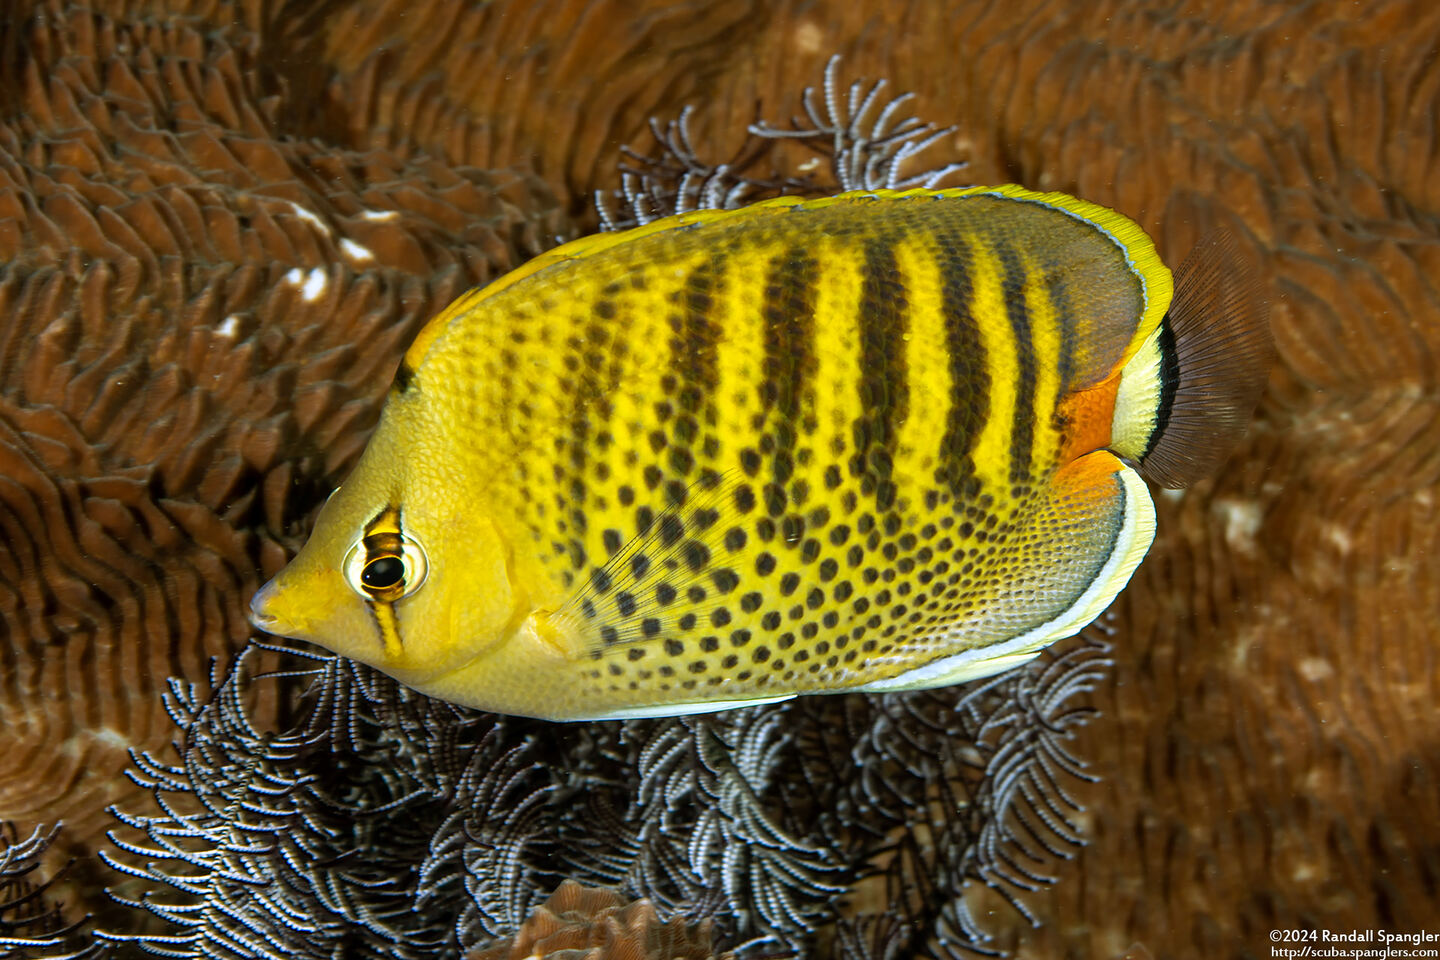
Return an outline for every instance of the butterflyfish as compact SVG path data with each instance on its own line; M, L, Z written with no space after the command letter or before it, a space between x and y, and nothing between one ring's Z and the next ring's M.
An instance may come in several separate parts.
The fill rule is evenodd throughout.
M486 710L556 720L661 716L719 710L813 693L905 690L955 684L1017 666L1096 619L1128 581L1154 539L1155 511L1147 483L1180 487L1216 469L1245 427L1266 379L1273 350L1265 305L1232 241L1203 243L1173 278L1144 230L1117 212L1067 195L1007 186L774 199L732 211L697 211L563 245L457 300L424 327L401 361L376 428L358 464L321 510L307 544L252 600L253 624L372 665L422 693Z

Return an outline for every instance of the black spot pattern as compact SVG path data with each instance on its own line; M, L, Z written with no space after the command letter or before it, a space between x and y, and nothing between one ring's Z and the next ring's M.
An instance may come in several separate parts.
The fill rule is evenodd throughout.
M1054 417L1034 405L1042 363L1057 363L1062 380L1070 377L1074 344L1067 339L1060 358L1046 358L1028 344L1035 320L1024 297L1035 256L974 222L945 219L945 202L914 203L879 230L827 219L822 242L796 242L784 224L764 236L713 236L714 246L662 270L643 258L627 269L644 284L613 284L552 344L569 376L564 427L543 461L526 468L537 484L524 498L539 542L565 560L574 585L576 620L604 643L624 682L654 690L653 677L695 677L696 689L740 683L739 695L791 683L810 689L861 682L874 658L912 657L917 664L941 652L946 628L983 621L1007 630L1001 598L1034 597L1051 588L1037 573L1053 562L1059 516L1046 487L1055 465L1041 458ZM986 355L986 324L998 324L1023 346L1003 369L1018 371L1016 407L1003 418L1010 455L1002 482L989 487L974 459L999 361ZM910 332L924 323L950 383L947 403L921 410L909 368ZM815 316L842 247L854 315ZM923 293L901 269L897 246L919 236L932 273ZM658 360L636 368L634 328L653 319L662 333L644 345ZM904 444L916 422L934 424L925 458ZM822 382L821 372L838 351L850 382ZM818 417L821 401L831 397L844 419ZM977 302L1005 305L997 317L979 315ZM621 370L644 370L634 387L617 379ZM665 240L688 251L689 238ZM899 464L924 464L902 476Z

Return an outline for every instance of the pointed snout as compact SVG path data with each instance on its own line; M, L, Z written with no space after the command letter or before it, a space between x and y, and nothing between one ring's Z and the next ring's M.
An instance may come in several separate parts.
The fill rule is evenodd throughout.
M352 648L383 648L374 619L363 602L346 586L340 576L322 568L318 570L292 562L254 594L250 600L248 620L257 629L271 635L316 643L348 656L354 655Z
M249 622L262 632L281 634L280 620L273 611L277 594L276 581L272 579L257 591L250 601Z

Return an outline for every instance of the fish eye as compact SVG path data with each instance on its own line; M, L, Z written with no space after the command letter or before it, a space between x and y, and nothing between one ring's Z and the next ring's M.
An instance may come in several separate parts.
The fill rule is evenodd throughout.
M405 578L405 565L403 559L391 556L383 556L369 560L364 566L361 573L361 582L370 591L385 590L401 584Z
M344 568L347 581L355 592L366 600L393 603L414 593L425 581L428 571L426 554L420 543L410 536L398 534L383 534L364 538L352 546L346 557Z

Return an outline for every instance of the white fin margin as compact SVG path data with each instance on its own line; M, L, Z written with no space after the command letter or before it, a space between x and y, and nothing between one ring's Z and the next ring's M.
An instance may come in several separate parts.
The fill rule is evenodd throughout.
M1161 371L1162 357L1160 342L1161 327L1157 328L1121 371L1112 417L1110 449L1136 462L1143 456L1156 428L1162 389Z
M559 718L565 721L621 720L626 719L661 718L720 712L733 709L783 702L794 698L796 693L770 697L698 702L617 708L589 715Z
M1152 544L1155 528L1154 505L1144 481L1132 468L1123 465L1116 475L1122 480L1124 501L1121 525L1110 555L1093 581L1071 606L1051 620L1011 639L969 650L921 666L891 678L872 682L854 689L871 692L923 689L950 685L995 674L1019 665L1035 657L1050 643L1077 633L1100 615L1126 585Z

